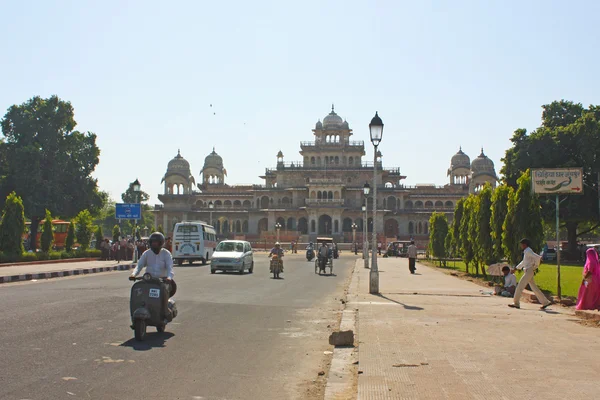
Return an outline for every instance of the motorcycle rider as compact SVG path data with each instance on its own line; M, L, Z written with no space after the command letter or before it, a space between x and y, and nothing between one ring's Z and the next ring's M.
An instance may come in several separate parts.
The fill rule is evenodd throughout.
M308 246L306 248L306 255L308 260L311 261L314 256L314 246L313 242L310 242ZM310 254L310 258L309 256Z
M275 242L275 247L271 249L269 256L270 258L274 255L278 256L279 261L281 268L281 272L283 272L283 260L284 252L279 242Z
M177 286L173 279L174 275L172 254L166 248L162 248L165 242L165 238L163 234L159 232L155 232L150 235L148 241L150 248L143 253L138 262L136 267L129 277L130 280L134 281L136 276L140 273L143 268L146 267L146 272L150 274L153 278L163 278L169 292L169 296L163 296L165 311L168 317L172 314L168 306L168 299L176 294Z

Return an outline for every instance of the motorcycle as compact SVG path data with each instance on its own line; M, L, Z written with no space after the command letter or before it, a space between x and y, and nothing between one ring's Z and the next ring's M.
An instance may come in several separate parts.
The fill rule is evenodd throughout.
M163 278L153 278L149 273L145 273L142 277L136 277L131 280L137 281L133 285L131 290L130 305L130 310L132 322L131 328L135 331L135 339L138 341L144 341L147 326L155 326L158 332L164 332L167 324L173 320L177 315L177 309L174 299L168 299L167 306L171 312L167 313L165 309L165 301L164 296L169 296L168 286Z
M270 272L273 273L273 278L275 279L279 279L279 275L283 270L283 263L282 259L278 256L274 254L269 257L271 257L270 266Z
M314 249L307 249L306 252L306 258L309 262L313 260L315 256L315 254Z

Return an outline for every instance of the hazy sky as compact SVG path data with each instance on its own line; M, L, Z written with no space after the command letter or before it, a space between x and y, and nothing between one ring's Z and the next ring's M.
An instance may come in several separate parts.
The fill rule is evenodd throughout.
M563 98L586 104L599 104L599 1L299 1L21 1L0 1L2 46L0 112L33 96L54 94L73 103L79 130L96 132L102 155L95 174L101 187L118 200L130 181L138 178L155 204L168 161L177 154L177 148L190 163L197 182L204 158L215 146L228 172L227 183L262 183L258 176L276 163L276 154L281 148L287 161L300 161L299 140L313 140L311 128L329 112L332 102L354 130L354 139L368 141L368 124L377 109L385 124L382 149L384 166L400 167L408 183L445 183L450 159L460 146L474 159L482 146L500 170L502 157L515 128L535 129L540 123L541 105ZM370 142L366 158L373 159Z

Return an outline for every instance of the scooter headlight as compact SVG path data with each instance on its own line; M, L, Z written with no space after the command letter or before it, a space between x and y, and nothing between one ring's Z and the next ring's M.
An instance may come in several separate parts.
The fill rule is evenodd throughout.
M151 274L147 273L146 272L143 276L143 280L146 281L150 281L152 278Z

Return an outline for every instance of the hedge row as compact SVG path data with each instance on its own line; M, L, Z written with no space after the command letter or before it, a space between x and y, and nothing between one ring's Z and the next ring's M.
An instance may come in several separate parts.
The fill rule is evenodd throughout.
M101 258L101 251L93 249L91 250L77 250L69 252L63 251L60 252L56 251L51 251L47 253L42 252L34 253L23 253L20 257L16 257L4 254L0 251L0 263L17 262L29 262L51 260L69 259L78 258Z

